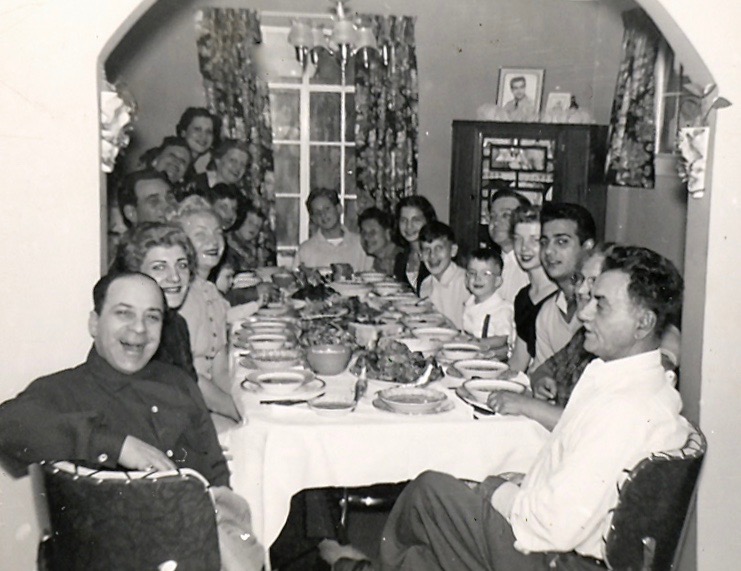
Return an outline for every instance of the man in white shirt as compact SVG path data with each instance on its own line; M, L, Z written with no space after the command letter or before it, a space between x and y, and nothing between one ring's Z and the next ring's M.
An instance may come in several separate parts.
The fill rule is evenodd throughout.
M372 269L373 258L367 255L363 249L359 235L348 230L341 222L341 205L338 195L334 190L323 188L318 188L311 191L306 203L312 222L317 226L317 230L312 237L300 244L297 255L294 260L294 268L298 268L302 264L308 267L327 267L334 263L346 263L351 265L354 271L363 271Z
M523 196L508 188L503 188L495 192L490 196L489 207L489 219L488 230L491 240L501 248L503 261L502 284L499 289L499 295L510 304L514 304L514 300L518 292L529 283L529 276L519 265L514 254L514 244L511 226L511 219L513 211L520 206L526 207L530 205L529 201Z
M536 319L536 337L535 356L529 370L534 370L568 343L581 325L576 316L577 305L573 280L583 258L594 246L596 230L594 221L589 211L580 205L568 203L546 203L541 210L541 229L540 254L542 265L547 275L559 288L557 295L547 300L541 308Z
M610 510L617 502L618 486L626 470L651 453L680 448L692 428L680 415L681 399L664 373L658 348L669 318L681 303L682 279L670 261L647 249L635 247L617 247L606 259L603 272L594 284L592 300L579 312L586 330L585 348L599 357L586 368L552 434L536 458L527 475L507 474L489 477L475 489L446 474L426 472L409 485L401 495L387 521L381 545L382 569L493 569L509 571L559 569L602 569L604 554L603 538L610 524Z

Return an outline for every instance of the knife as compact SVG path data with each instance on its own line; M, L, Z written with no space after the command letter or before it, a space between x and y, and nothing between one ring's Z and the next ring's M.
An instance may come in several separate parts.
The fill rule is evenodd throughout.
M306 403L312 399L279 399L271 400L265 399L267 400L260 400L259 403L264 405L268 405L272 404L284 406L289 406ZM325 393L322 393L311 398L317 398Z
M359 401L366 392L368 383L367 378L367 366L363 365L359 376L356 382L355 386L355 390L353 402L356 407Z

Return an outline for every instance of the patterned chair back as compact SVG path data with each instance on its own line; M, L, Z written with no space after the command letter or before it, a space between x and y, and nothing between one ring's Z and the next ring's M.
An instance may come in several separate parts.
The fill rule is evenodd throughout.
M32 476L42 488L46 500L40 509L47 508L49 520L46 538L42 538L39 553L39 569L45 570L156 571L207 571L221 568L214 506L207 482L201 475L191 469L163 472L124 472L96 471L76 466L68 462L56 462L33 466Z
M653 454L639 462L629 473L621 487L617 506L613 510L611 523L606 540L606 563L610 569L639 571L672 569L678 547L682 538L687 514L690 507L707 445L703 434L696 427L682 448L674 451Z

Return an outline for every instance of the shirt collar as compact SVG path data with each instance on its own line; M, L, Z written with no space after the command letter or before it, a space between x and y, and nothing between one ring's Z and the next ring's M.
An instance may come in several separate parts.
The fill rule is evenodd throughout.
M439 281L442 286L448 286L453 280L457 273L456 269L457 265L452 260L439 279L434 276L432 277Z
M88 355L86 362L95 378L105 383L114 390L118 391L130 385L133 381L140 380L153 380L155 366L151 360L143 369L131 374L126 374L116 370L104 359L102 358L93 345Z
M340 227L342 234L339 238L332 238L331 240L335 241L338 240L342 240L346 237L347 229L343 226L345 225L341 225ZM325 241L329 243L331 243L328 238L324 235L322 229L318 229L317 234Z
M591 361L584 370L583 377L588 377L597 376L600 378L610 377L610 383L614 380L624 380L625 383L629 383L636 374L654 367L661 367L661 352L657 349L628 357L607 361L597 358Z

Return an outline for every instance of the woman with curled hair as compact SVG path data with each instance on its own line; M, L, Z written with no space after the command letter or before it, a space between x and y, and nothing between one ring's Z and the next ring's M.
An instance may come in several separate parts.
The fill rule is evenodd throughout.
M211 188L220 183L231 185L237 185L243 178L246 172L249 160L249 150L246 143L233 139L226 139L212 151L212 159L208 166L206 171L194 177L194 185L198 194L204 194Z
M119 271L136 271L144 273L155 279L163 291L168 305L163 326L160 344L154 358L181 368L196 382L198 378L194 366L187 323L177 311L183 304L193 278L195 265L195 254L193 248L184 232L176 225L158 222L143 222L125 234L119 246L115 269Z
M429 271L421 261L419 241L419 232L427 223L438 220L433 206L425 197L417 195L403 197L396 206L396 226L398 233L398 240L403 250L396 255L393 276L399 281L408 284L419 296L419 288L424 279L429 275Z
M204 172L211 159L211 149L219 143L219 135L221 127L221 120L216 116L211 114L205 107L188 107L181 116L176 127L176 135L186 141L192 156L192 162L186 175L186 180L192 180L196 174Z

